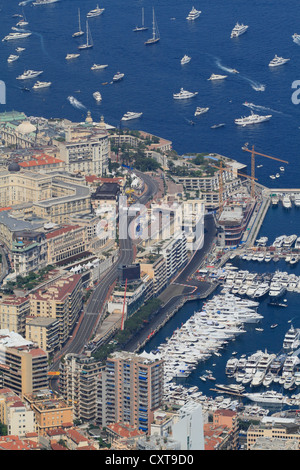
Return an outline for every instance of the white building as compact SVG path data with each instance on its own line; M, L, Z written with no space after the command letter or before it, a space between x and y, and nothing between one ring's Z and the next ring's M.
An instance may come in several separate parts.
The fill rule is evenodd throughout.
M174 440L180 442L181 450L204 450L204 443L203 420L202 408L201 404L191 401L186 403L183 407L179 409L178 413L174 421L175 421L172 427L172 435Z

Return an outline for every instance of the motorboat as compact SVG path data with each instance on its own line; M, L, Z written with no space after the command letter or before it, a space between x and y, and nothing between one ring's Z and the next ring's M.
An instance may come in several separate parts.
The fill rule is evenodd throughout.
M21 75L16 78L19 80L30 79L35 78L44 72L42 71L26 70Z
M197 107L195 112L194 115L195 116L196 116L206 113L209 109L208 107L204 108L206 107Z
M57 2L60 0L35 0L32 4L32 5L37 6L41 5L52 4Z
M77 53L78 54L74 53L69 53L71 54L67 54L65 58L67 60L69 60L77 58L81 55Z
M7 41L23 39L28 37L32 35L32 33L30 32L12 32L14 33L10 33L1 40L3 41Z
M192 58L187 55L184 55L181 60L181 65L183 65L189 63L191 59Z
M17 55L12 54L10 55L9 56L7 60L8 63L11 63L19 59L19 56Z
M275 55L275 56L269 63L269 65L270 67L274 67L279 66L284 64L290 60L289 58L286 59L282 57Z
M113 76L113 82L116 82L122 80L125 75L124 73L118 72Z
M87 13L87 18L89 18L99 16L104 12L105 8L99 8L99 5L97 5L97 7L95 9L91 10Z
M179 93L174 93L173 96L174 99L186 99L191 98L197 95L199 93L197 92L191 92L187 91L182 88L181 88Z
M98 102L100 102L102 99L101 93L98 91L94 92L93 95L94 99Z
M292 36L293 40L297 42L298 41L300 41L300 34L294 33Z
M231 33L231 38L234 38L239 36L243 34L247 31L248 27L248 25L241 24L237 22L233 29Z
M260 123L263 122L270 120L270 117L271 119L272 115L262 115L254 114L254 113L252 110L250 115L246 117L242 117L237 119L235 119L235 124L243 126Z
M188 20L194 20L198 18L200 16L201 12L202 11L198 10L193 6L191 11L189 13L187 17L185 18Z
M226 76L228 75L221 75L215 74L211 74L211 76L207 79L210 80L222 80L228 77Z
M26 48L18 47L16 49L17 54L18 53L20 53L24 51L25 49Z
M33 90L44 88L46 88L51 86L51 82L44 82L38 81L32 86Z
M300 207L300 194L296 194L294 198L294 203L295 207Z
M144 113L140 112L128 112L124 114L121 120L126 121L139 118Z
M108 67L108 64L93 64L93 67L92 65L91 70L100 70Z
M292 206L291 200L289 195L285 194L282 200L283 207L287 209L290 209Z
M220 128L225 126L225 123L221 123L217 124L213 125L212 124L211 129L215 129Z

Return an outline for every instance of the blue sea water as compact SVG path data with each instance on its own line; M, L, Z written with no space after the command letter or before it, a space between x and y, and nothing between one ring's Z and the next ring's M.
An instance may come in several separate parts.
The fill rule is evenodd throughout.
M78 121L84 120L89 109L96 122L103 115L108 124L119 126L122 115L128 111L142 111L144 116L127 124L131 129L141 129L171 140L174 148L180 155L195 152L219 153L249 165L251 155L241 149L246 141L259 152L290 162L279 179L271 180L268 176L277 172L282 163L263 157L256 157L256 164L264 165L255 172L259 182L270 187L298 187L300 174L299 157L299 106L292 102L292 83L300 78L300 46L292 41L292 34L300 32L299 3L295 0L284 2L277 0L203 0L197 2L168 0L148 2L144 0L101 0L100 6L106 8L102 16L88 20L94 46L91 50L81 51L79 59L65 61L66 53L75 53L79 44L86 39L72 39L72 35L78 28L78 7L81 11L82 26L85 31L85 14L97 6L94 0L63 0L52 5L34 7L30 1L23 7L18 6L18 0L0 0L0 30L3 38L18 21L11 16L16 13L24 13L33 34L30 38L18 41L0 42L0 77L7 85L7 104L0 106L0 112L14 110L23 111L30 116L58 117ZM206 392L212 384L199 383L200 369L213 369L219 383L224 381L224 365L234 349L240 354L266 348L275 353L281 348L284 335L289 326L288 319L296 317L294 327L300 327L298 310L299 294L287 294L289 308L276 310L263 301L259 309L264 315L264 333L258 333L252 325L247 326L247 332L227 347L221 358L214 357L195 371L188 380ZM300 233L299 213L294 209L288 213L279 208L269 210L260 232L271 240L282 234ZM201 302L189 302L147 346L147 350L153 349L194 312L201 307ZM20 89L23 85L15 78L26 69L44 70L41 80L52 81L52 87L27 94ZM272 114L271 120L259 125L242 128L235 125L234 119L250 113L250 109L242 105L246 101L252 103L260 114ZM161 38L160 43L146 47L143 42L152 35L152 7L154 7ZM190 100L177 101L171 96L182 87L191 91L198 91L198 95ZM238 38L230 40L230 33L236 22L249 24L248 32ZM253 270L264 269L277 269L299 271L300 267L289 268L282 262L253 266ZM289 63L271 70L268 64L275 54L290 59ZM19 46L26 48L18 61L7 65L7 57ZM136 33L131 30L141 22L142 7L145 11L145 21L149 31ZM203 13L193 22L187 22L186 17L193 5ZM228 74L227 80L215 83L207 80L212 73ZM195 106L210 107L209 112L194 119ZM112 77L118 70L126 75L121 82L112 84ZM109 64L106 69L94 72L89 69L94 63ZM104 99L98 106L91 94L98 89ZM182 66L179 61L185 53L192 57L191 62ZM67 99L71 94L81 103L77 107L71 105ZM211 125L225 122L225 127L211 130ZM269 329L271 323L278 323L278 329ZM256 91L261 84L265 86L264 91ZM31 87L35 80L23 84ZM237 69L239 73L233 74L231 69Z

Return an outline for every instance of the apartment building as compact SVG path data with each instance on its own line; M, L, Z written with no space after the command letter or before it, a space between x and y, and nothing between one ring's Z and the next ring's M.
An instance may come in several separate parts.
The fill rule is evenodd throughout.
M67 260L82 254L86 251L86 240L87 236L85 227L77 225L62 225L62 226L49 232L46 234L47 248L47 260L48 264L56 264Z
M48 357L47 353L30 342L26 340L21 336L14 332L10 332L6 330L0 330L0 371L2 386L9 388L22 397L26 393L32 392L48 386Z
M165 258L161 255L152 254L147 257L140 258L140 265L141 271L146 273L153 281L153 296L156 298L167 285L167 267Z
M29 295L30 303L30 311L32 316L37 317L45 317L58 320L59 324L59 333L58 337L60 347L66 342L78 319L82 309L83 294L82 289L82 280L80 274L66 274L61 276L50 284L47 288L41 288L37 290Z
M162 403L163 393L163 361L146 357L132 353L122 351L113 353L107 360L104 371L102 373L102 421L103 426L116 422L127 423L145 432L150 431L150 425L153 419L153 412L160 407Z
M95 422L98 417L98 403L99 375L102 368L101 362L97 361L93 358L78 354L67 354L60 363L60 392L66 400L73 403L73 407L74 419L81 419L85 422Z
M261 420L260 424L251 424L247 431L247 450L250 450L255 447L256 441L261 438L267 438L276 440L281 439L281 440L296 441L298 442L298 451L300 448L300 425L294 419L275 417L266 417Z
M30 305L28 297L20 296L13 295L3 295L0 299L0 330L6 329L17 333L25 338L25 330L26 318L30 313Z
M25 402L29 404L35 415L36 427L37 431L40 436L45 436L47 432L53 429L58 428L64 424L73 425L73 406L61 397L55 394L46 388L45 388L35 392L25 394L23 398Z
M186 236L184 232L177 232L173 237L168 240L159 243L157 246L160 252L164 258L166 263L167 277L168 281L186 264L187 260L187 241Z
M28 316L26 319L25 338L29 340L36 344L42 349L50 356L60 347L59 338L59 321L55 319L42 317L35 318L35 317Z
M7 426L7 434L17 436L20 438L24 437L28 433L35 433L36 431L35 419L33 411L30 408L15 392L8 388L2 388L0 391L0 422Z
M13 237L11 251L12 262L16 275L26 275L28 272L44 268L47 264L47 241L44 233L40 231L18 231L13 233Z

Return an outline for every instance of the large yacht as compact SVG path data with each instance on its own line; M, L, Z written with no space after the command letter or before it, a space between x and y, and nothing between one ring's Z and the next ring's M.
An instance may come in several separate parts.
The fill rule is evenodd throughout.
M13 32L15 33L10 33L2 39L2 41L6 41L15 40L26 38L30 36L31 36L32 33L30 32Z
M260 393L245 393L244 395L250 400L258 403L271 404L280 404L284 403L284 395L279 392L273 391L270 391L272 390Z
M231 38L237 37L243 34L247 31L248 27L248 25L240 24L237 22L233 29L231 33Z
M89 18L99 16L104 12L105 8L99 8L99 6L98 4L96 8L92 10L87 13L87 18Z
M43 5L55 3L59 1L60 0L37 0L33 2L32 5L36 6L41 5Z
M199 93L197 92L191 92L187 91L182 88L181 88L179 93L174 93L173 96L174 99L184 99L191 98L197 95Z
M29 79L35 78L44 72L42 71L26 70L27 71L23 71L25 72L16 78L20 80Z
M252 110L250 115L246 117L242 117L237 119L235 119L235 124L243 126L260 123L266 121L271 120L269 119L273 116L271 115L262 115L254 114Z
M284 338L283 343L283 349L286 350L290 350L297 349L300 345L300 330L295 328L291 325L290 329L287 332Z
M272 282L270 285L269 296L272 298L278 298L282 296L283 296L286 291L286 288L281 284L276 282Z
M194 20L198 18L200 16L201 12L200 10L195 9L194 5L192 9L193 10L191 10L186 18L188 20Z
M270 62L269 65L270 67L274 67L279 66L284 64L290 60L289 58L285 59L282 57L280 57L276 55L275 56Z
M121 120L130 120L139 118L143 113L141 112L128 112L124 114Z

